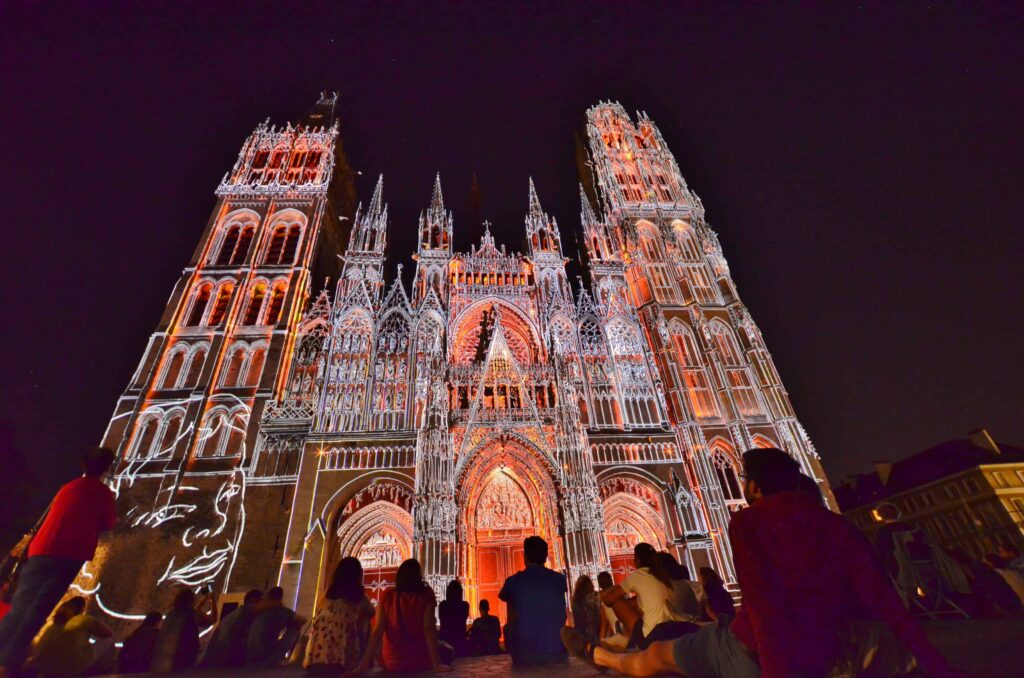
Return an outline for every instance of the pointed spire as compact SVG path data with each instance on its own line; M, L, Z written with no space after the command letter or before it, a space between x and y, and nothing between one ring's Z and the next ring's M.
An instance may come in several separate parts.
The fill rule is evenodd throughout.
M441 179L438 171L435 178L431 203L430 212L435 221L439 221L443 219L445 214L445 210L441 185Z
M379 217L381 214L383 209L382 200L383 178L383 174L380 174L374 190L372 198L366 213L366 217L370 218Z
M581 204L581 220L584 227L599 223L584 190L581 182L579 185Z
M538 198L532 176L529 179L529 215L532 217L542 217L544 213Z

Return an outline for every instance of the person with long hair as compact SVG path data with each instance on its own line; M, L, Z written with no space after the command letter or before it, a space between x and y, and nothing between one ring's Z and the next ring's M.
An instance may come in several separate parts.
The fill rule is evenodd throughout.
M605 605L613 605L629 594L635 594L641 615L639 620L623 620L624 625L633 622L628 630L631 645L644 650L653 641L672 639L697 630L697 626L689 622L672 608L672 581L669 573L654 547L647 543L641 542L634 546L634 562L637 568L618 585L602 592L601 599Z
M381 664L385 670L408 672L432 669L436 672L448 672L452 668L441 663L438 650L435 617L436 598L433 592L423 579L420 563L415 559L407 559L400 565L396 574L395 586L385 591L377 607L373 629L366 649L355 673L363 673L368 670L379 647L381 651Z
M467 623L470 611L468 602L463 599L463 590L459 581L454 579L448 582L445 599L438 605L438 613L440 621L440 638L451 646L457 656L464 656L468 655L467 638Z
M666 551L657 553L665 570L669 575L671 583L671 605L674 611L686 620L691 622L696 621L702 617L703 611L702 599L703 587L695 582L690 581L689 573L686 567L678 562L672 554Z
M705 592L705 612L711 620L718 621L735 615L735 605L732 597L725 588L723 581L716 571L709 567L702 567L698 570L700 582Z
M360 562L357 558L349 556L342 559L336 567L322 603L314 618L310 628L304 665L307 670L344 672L353 669L362 658L367 646L370 633L370 621L374 615L374 608L367 596L363 584L363 570Z
M192 668L198 659L200 648L199 633L216 622L217 601L210 590L198 598L192 589L187 587L180 590L173 600L172 607L165 617L158 634L154 649L152 671L157 672L179 671ZM204 611L204 607L212 608Z
M585 657L590 650L600 641L601 614L600 603L593 582L589 576L581 575L576 581L571 598L571 609L573 621L573 627L567 626L563 627L561 636L563 644L570 653L578 657Z

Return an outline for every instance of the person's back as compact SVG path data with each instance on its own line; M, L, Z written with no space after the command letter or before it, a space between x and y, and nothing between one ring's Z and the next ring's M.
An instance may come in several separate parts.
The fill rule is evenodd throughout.
M98 477L85 475L66 483L55 496L48 513L30 545L28 557L45 556L83 562L91 560L95 552L100 533L113 528L116 520L116 510L113 492Z
M469 603L462 600L453 601L445 600L438 605L438 612L440 624L440 638L451 645L459 652L466 639L466 627L469 614Z
M500 641L501 628L498 618L489 614L489 601L485 599L480 602L481 616L474 620L470 630L469 639L474 655L486 655L497 654L501 652Z
M154 650L159 632L159 627L162 617L159 613L150 613L140 625L125 639L118 658L118 671L123 674L132 673L145 673L151 670Z
M412 671L428 669L431 665L431 659L428 647L428 641L423 624L424 615L427 609L432 608L436 605L434 594L428 587L418 592L400 592L394 588L386 590L380 602L385 621L383 644L381 650L381 658L384 668L390 671Z
M748 486L758 493L752 504L734 515L728 530L744 605L732 627L738 637L758 653L765 676L804 675L824 675L841 655L844 624L866 612L881 617L901 640L908 641L926 667L945 665L908 614L883 574L867 541L841 516L831 512L807 494L799 491L777 491L761 495L756 484L765 473L748 461L749 451L744 457Z
M152 670L157 672L176 671L193 667L196 663L200 651L199 631L211 624L209 618L197 611L193 606L196 600L194 592L187 588L180 591L175 597L171 611L167 614L161 626L154 649Z
M255 610L249 629L245 653L245 663L250 666L261 665L276 665L291 648L284 647L291 636L288 632L296 618L295 612L283 604L283 591L279 586L269 590L265 599Z
M206 666L244 666L246 648L250 630L257 613L257 606L262 598L262 591L250 590L246 595L241 605L222 617L212 635L202 662Z
M527 564L525 569L509 577L505 582L499 594L499 598L509 604L509 622L506 628L506 642L515 663L532 664L543 664L567 661L567 653L561 641L561 630L566 620L565 614L567 583L562 575L547 568L543 564L547 557L547 543L537 537L530 537L524 541L524 550Z

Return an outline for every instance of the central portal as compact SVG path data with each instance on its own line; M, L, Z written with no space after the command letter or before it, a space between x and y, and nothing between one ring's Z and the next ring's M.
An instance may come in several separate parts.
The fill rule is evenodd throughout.
M464 533L467 549L465 580L467 587L466 595L475 617L480 599L488 600L492 611L504 624L507 619L506 605L497 598L505 579L524 568L523 542L526 537L538 535L549 543L548 567L561 570L562 557L552 517L557 515L554 491L547 474L534 457L533 453L516 444L499 444L481 452L476 465L465 477Z

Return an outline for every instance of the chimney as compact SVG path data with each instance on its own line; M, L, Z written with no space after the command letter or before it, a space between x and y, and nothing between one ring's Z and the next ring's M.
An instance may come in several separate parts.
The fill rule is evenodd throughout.
M991 436L987 430L982 428L972 431L967 435L970 441L977 446L990 451L998 455L1002 454L998 445Z
M874 464L875 470L883 486L887 484L892 472L893 464L890 462L876 461Z

